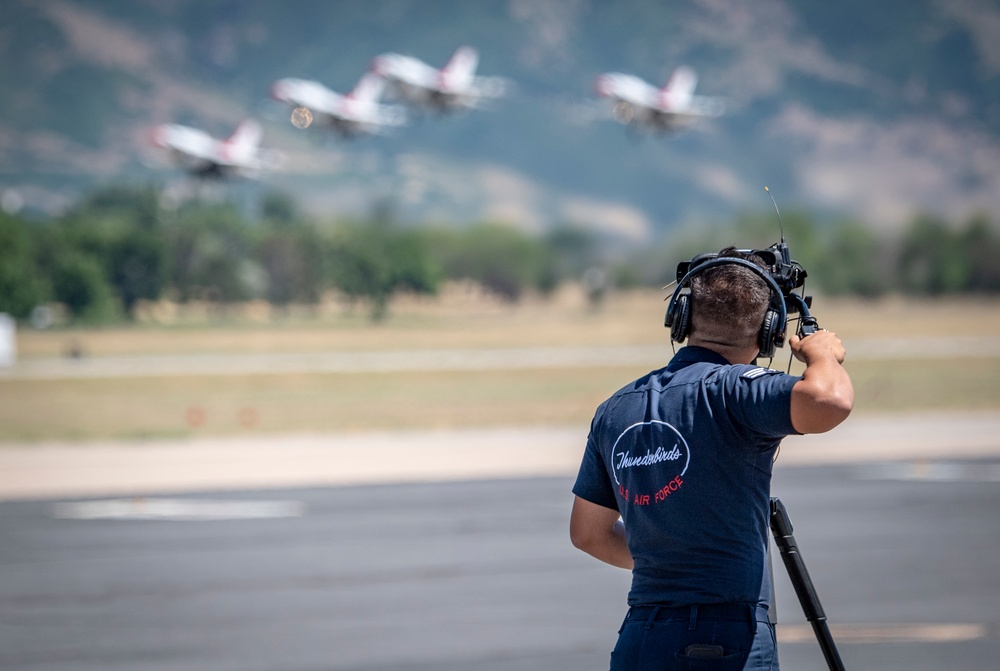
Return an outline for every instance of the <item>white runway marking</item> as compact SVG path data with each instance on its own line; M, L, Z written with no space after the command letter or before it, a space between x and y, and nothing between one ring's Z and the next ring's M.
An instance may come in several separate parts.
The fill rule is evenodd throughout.
M906 624L830 624L830 633L836 644L929 643L950 643L974 640L987 637L989 629L986 625L980 624L939 623L935 624L921 623ZM810 624L783 625L779 622L776 628L778 642L787 644L800 643L816 643L816 637Z
M305 513L305 504L297 501L251 501L133 497L124 498L62 503L53 505L53 516L62 519L94 520L98 519L202 521L297 517Z

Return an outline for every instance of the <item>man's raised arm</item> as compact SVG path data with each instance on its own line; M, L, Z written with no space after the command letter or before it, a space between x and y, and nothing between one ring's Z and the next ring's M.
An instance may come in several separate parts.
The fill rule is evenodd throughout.
M793 386L791 400L791 419L793 427L802 434L827 432L840 424L852 411L854 400L854 390L849 376L842 365L845 357L845 350L841 341L833 332L821 330L802 338L793 335L788 342L795 357L806 364L802 379Z

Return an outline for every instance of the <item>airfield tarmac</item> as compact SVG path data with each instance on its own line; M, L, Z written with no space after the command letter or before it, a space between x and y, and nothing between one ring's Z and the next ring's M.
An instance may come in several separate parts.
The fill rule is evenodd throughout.
M226 669L301 671L325 669L523 671L604 668L624 609L629 577L572 549L567 534L570 490L586 429L559 427L442 432L280 436L196 441L4 446L0 458L0 668L38 671ZM828 435L787 438L777 462L773 493L784 500L847 669L994 669L1000 656L1000 577L994 567L1000 548L1000 416L990 413L854 417ZM827 668L780 564L776 559L780 651L783 668L804 671Z

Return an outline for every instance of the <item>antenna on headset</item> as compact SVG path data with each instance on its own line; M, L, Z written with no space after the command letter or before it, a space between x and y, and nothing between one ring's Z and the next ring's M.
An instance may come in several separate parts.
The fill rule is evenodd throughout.
M782 224L779 210L775 200L768 187L765 184L764 189L767 193L772 201L777 217L779 225L779 229L781 234L781 242L784 242L784 237L783 228Z
M791 260L787 245L786 246L782 223L779 210L775 200L768 187L765 184L764 188L771 200L777 215L779 225L780 237L779 249L785 264L790 264Z
M782 240L776 246L782 258L783 265L779 272L781 278L790 282L791 287L803 286L806 273L797 263L791 260L790 252L786 244L779 210L775 200L766 184L764 188L772 201L777 215ZM790 301L789 312L798 312L800 315L798 333L799 337L804 337L819 330L816 318L812 316L809 310L811 306L811 296L802 297L789 289L785 294L785 298Z

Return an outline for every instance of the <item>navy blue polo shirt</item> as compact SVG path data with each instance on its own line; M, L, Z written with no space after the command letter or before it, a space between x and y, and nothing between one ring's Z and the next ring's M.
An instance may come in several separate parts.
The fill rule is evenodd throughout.
M702 347L688 346L680 349L665 368L652 372L618 391L599 407L593 419L583 460L573 493L595 504L618 510L625 524L627 543L634 560L633 579L628 601L630 605L651 604L670 606L715 603L767 603L771 590L766 558L771 474L775 451L784 436L795 433L790 418L791 390L800 378L756 365L731 365L723 356Z

